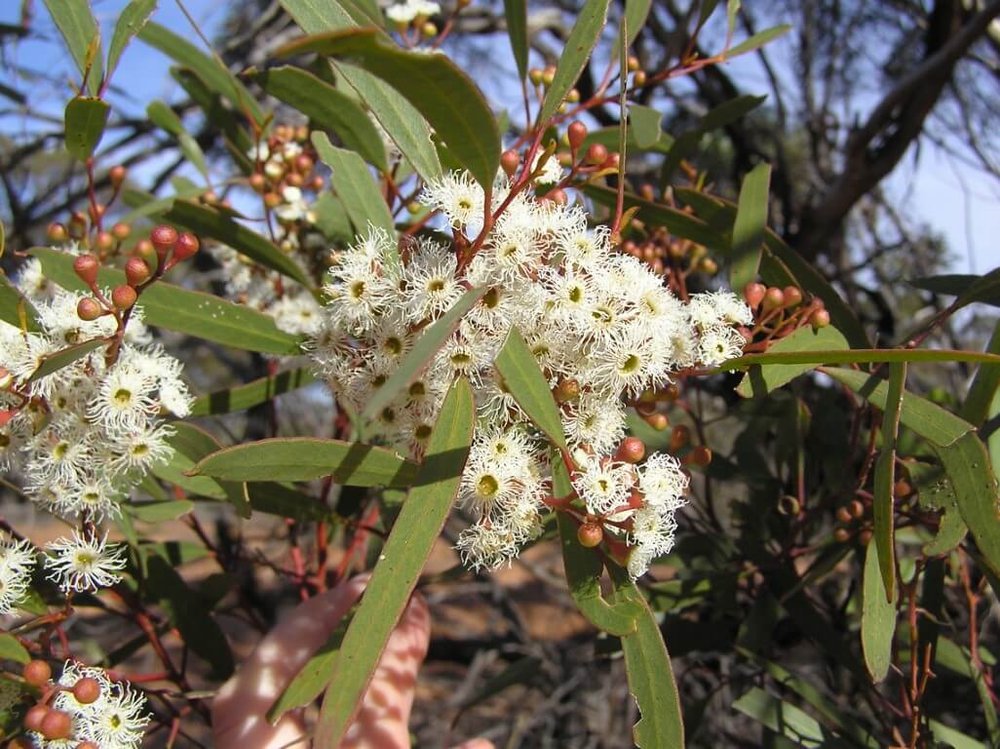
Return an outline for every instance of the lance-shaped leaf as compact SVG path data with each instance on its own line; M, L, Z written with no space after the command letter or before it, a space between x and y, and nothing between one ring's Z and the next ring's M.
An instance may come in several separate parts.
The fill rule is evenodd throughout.
M116 23L109 47L108 53L107 74L110 79L117 66L122 54L130 41L138 34L148 21L151 14L156 8L157 0L132 0L129 4L123 9Z
M321 160L332 168L331 182L333 187L344 206L357 234L367 234L370 225L385 230L391 238L395 236L395 228L392 216L382 194L361 157L352 151L333 146L326 134L321 132L313 132L312 141Z
M351 29L307 37L277 50L279 56L310 52L348 58L389 84L418 110L448 147L450 151L487 191L491 188L499 167L500 139L496 121L483 95L469 77L443 54L426 54L402 50L375 29Z
M769 164L763 163L756 166L745 176L741 187L732 235L730 286L739 292L749 283L755 280L760 264L762 252L762 245L767 223L769 191L771 169Z
M763 396L790 381L796 377L815 368L819 363L751 365L736 390L742 397ZM843 335L832 325L814 331L810 326L803 326L768 348L768 354L822 350L848 349L849 345Z
M726 59L730 59L757 49L787 33L792 27L788 24L782 24L759 32L737 45L728 50L725 54Z
M302 437L298 438L274 438L251 442L223 449L199 461L189 473L194 476L206 476L233 481L306 481L332 475L338 484L354 486L378 486L401 487L410 486L417 467L388 449L365 444L315 438Z
M165 220L176 224L197 234L215 239L252 259L297 281L308 288L312 287L312 283L301 267L263 236L237 223L226 214L187 200L175 200L174 204L163 216Z
M88 91L95 97L101 86L103 74L103 63L100 45L100 30L91 10L89 0L43 0L62 36L81 75L86 77Z
M606 22L610 0L587 0L577 16L576 22L567 39L558 63L552 83L548 87L537 121L544 126L556 112L569 92L576 84L601 34Z
M192 135L186 131L181 120L173 110L162 101L152 101L147 108L147 115L151 121L168 133L176 138L183 154L198 170L208 180L208 169L202 149Z
M473 436L475 408L471 387L465 378L460 378L452 385L430 436L425 457L414 485L400 511L373 572L356 614L344 637L341 652L350 656L336 658L330 678L330 686L325 693L315 737L315 746L335 747L339 745L356 712L390 634L400 617L454 501Z
M0 659L5 660L10 660L20 664L26 664L31 660L31 656L17 638L6 632L0 633Z
M975 302L979 302L995 306L1000 306L1000 267L982 276L967 274L950 274L924 278L910 281L911 286L936 293L947 295L952 295L957 297L952 306L956 309L963 307Z
M272 318L247 307L240 306L208 294L188 290L160 281L147 288L140 297L139 305L144 309L146 324L172 330L244 350L283 355L301 354L299 338L278 329ZM40 260L46 277L69 290L86 291L86 287L73 271L73 257L52 248L33 248L30 253ZM125 283L124 273L116 270L102 268L97 280L104 287L113 287Z
M34 382L59 370L86 356L102 346L108 345L105 339L94 339L65 348L43 356L37 366L28 379L29 382Z
M263 110L247 89L229 70L221 60L203 52L193 44L161 25L151 21L145 25L138 35L139 39L167 55L182 65L193 70L208 87L228 100L236 109L262 126L265 122Z
M502 348L496 357L494 365L502 380L502 387L510 393L536 426L543 431L554 444L566 450L567 445L558 408L553 397L548 384L534 356L516 327L512 327Z
M524 80L527 74L527 70L529 50L527 24L527 5L525 0L504 0L504 7L507 32L520 79Z
M439 350L458 325L462 316L472 308L487 291L486 286L468 290L445 314L425 329L421 336L399 364L396 370L370 398L361 415L364 421L370 421L395 399L398 394L413 381Z
M110 106L100 98L82 97L74 97L66 106L64 114L66 148L75 158L85 161L93 154L103 135L110 111Z
M231 413L245 410L269 401L282 394L290 392L316 382L315 377L308 368L298 368L254 380L245 384L207 394L197 398L191 409L191 416Z
M892 589L886 587L880 567L880 541L873 536L866 549L862 585L861 641L866 669L874 682L880 682L885 678L891 663L891 653L896 621L896 602L899 594L894 585Z
M288 104L309 117L315 127L326 129L336 134L346 146L382 171L387 169L386 155L382 137L370 119L354 99L305 70L289 66L282 66L258 73L254 78L267 93Z
M37 313L33 307L11 283L5 275L0 275L0 320L19 328L23 325L26 332L36 332L40 330L37 320Z
M820 723L809 714L792 704L771 695L757 687L753 687L732 704L735 709L749 716L775 733L783 736L796 746L811 749L831 745L826 743L829 738Z
M635 621L636 631L622 637L621 642L625 660L629 689L635 699L641 715L633 729L634 744L642 749L684 746L684 727L678 692L669 655L658 624L645 599L621 568L611 568L611 573L614 583L614 599L619 602L628 602L640 611Z
M896 584L896 575L893 489L895 481L895 452L906 374L906 363L892 363L889 369L890 374L881 430L883 444L874 471L873 528L873 540L877 541L878 561L887 600L893 600L897 597Z

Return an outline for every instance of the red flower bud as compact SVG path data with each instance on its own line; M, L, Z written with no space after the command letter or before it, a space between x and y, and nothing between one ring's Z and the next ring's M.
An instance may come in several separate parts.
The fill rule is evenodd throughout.
M135 303L137 299L137 291L131 286L125 285L121 285L114 288L112 292L112 302L117 309L124 310L131 308Z
M153 229L150 235L150 240L158 256L163 257L172 250L178 238L178 232L172 227L168 225L159 225Z
M607 147L599 143L594 143L586 150L585 161L592 165L602 165L609 157L609 153Z
M95 285L100 264L98 260L95 256L87 254L78 256L74 261L73 265L76 275L86 284L91 288Z
M129 286L136 287L140 286L150 278L151 274L150 268L145 261L140 257L132 257L126 262L125 269L126 280Z
M37 687L42 687L50 680L52 673L51 668L47 662L38 659L29 661L30 662L24 666L23 673L26 682L31 685Z
M77 311L78 316L81 320L88 321L92 321L104 314L104 310L100 304L95 299L88 297L84 297L78 302Z
M178 238L174 252L174 258L178 261L186 260L198 252L200 245L198 238L193 234L184 231Z
M573 121L568 128L567 135L570 146L575 151L579 149L583 143L588 133L587 127L583 123L578 121Z
M598 546L603 539L603 531L602 526L596 523L584 523L578 529L577 535L580 544L586 548L592 548Z

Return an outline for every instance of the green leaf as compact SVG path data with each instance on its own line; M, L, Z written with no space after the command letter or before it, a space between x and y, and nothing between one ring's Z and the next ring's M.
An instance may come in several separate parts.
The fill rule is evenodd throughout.
M156 554L150 554L147 560L146 594L161 604L171 624L178 629L185 646L212 666L213 678L221 680L228 678L234 670L233 657L223 632L198 594L189 588L167 560Z
M668 653L657 622L643 596L622 571L615 573L615 598L620 601L626 601L638 607L635 632L621 637L621 642L625 660L629 689L635 698L641 717L633 729L635 744L639 748L684 747L684 728L679 696Z
M299 671L266 713L267 720L273 724L277 722L283 714L289 710L309 705L326 689L333 672L336 661L339 656L344 637L360 605L356 603L339 621L327 640L306 663Z
M87 78L87 87L92 96L96 96L101 87L103 72L100 50L100 30L91 10L89 0L43 0L62 36L81 75Z
M931 718L929 722L932 735L938 746L946 746L952 749L986 749L987 745L982 741L973 738L962 732Z
M958 297L952 305L955 310L975 302L979 302L994 306L1000 306L1000 267L983 276L959 274L949 274L913 280L909 282L912 286L938 294L951 295Z
M950 445L973 430L972 425L940 407L909 392L903 392L900 416L901 423L935 445L943 447ZM866 399L881 410L886 411L888 387L886 382L877 377L859 371L836 368L824 368L824 373L845 385Z
M636 144L640 149L648 149L654 146L660 139L662 114L657 110L651 107L634 104L629 107L628 121Z
M312 205L312 210L316 218L314 225L331 243L343 245L354 243L356 235L343 202L330 192L323 192Z
M181 151L208 181L209 176L204 154L198 143L185 129L180 119L174 111L162 101L152 101L147 108L147 115L152 122L170 134L177 138Z
M559 411L548 384L534 356L516 327L511 327L505 342L495 359L494 366L502 379L502 387L509 392L536 426L544 432L551 442L565 450L567 446Z
M922 546L922 553L928 557L946 554L958 546L964 538L968 530L958 508L957 498L950 480L942 466L915 461L907 461L906 468L911 484L917 492L919 504L922 509L941 512L939 528L933 538Z
M499 166L500 150L500 137L495 119L483 95L469 77L443 54L427 54L402 50L375 29L351 29L343 31L310 36L287 45L276 51L279 56L300 54L310 52L333 56L345 56L389 84L419 111L465 168L471 173L488 193L491 189Z
M898 599L898 592L894 586L890 589L885 586L884 578L880 570L880 542L873 536L867 547L866 552L862 584L861 642L866 668L872 680L877 683L884 679L891 664L891 653L896 621L896 603Z
M261 264L297 281L307 288L312 288L313 284L301 267L263 236L237 223L226 214L187 200L175 200L173 207L163 215L165 220L176 224L197 234L215 239Z
M119 62L121 56L128 44L142 29L148 21L157 4L157 0L131 0L127 6L123 9L116 23L108 51L107 75L110 79Z
M421 371L440 349L458 325L462 316L472 308L487 291L485 287L469 289L453 306L450 310L423 331L421 336L399 364L396 370L369 400L361 415L362 421L369 422L396 398L395 397L417 377Z
M743 54L753 51L788 32L792 27L788 24L784 24L760 31L741 43L731 48L725 52L725 59L729 60Z
M26 664L31 661L31 656L16 637L6 632L0 633L0 659L13 661L22 664Z
M802 374L816 368L814 363L804 364L752 364L735 391L744 398L764 396ZM768 354L824 350L848 349L848 343L842 334L832 325L814 331L811 326L801 327L768 348Z
M662 186L669 184L674 171L683 160L693 154L707 133L720 129L740 119L765 101L767 97L763 95L759 96L744 95L726 101L710 110L700 119L697 125L677 136L661 169L660 180Z
M318 33L366 24L369 20L364 15L359 13L356 5L344 2L325 0L281 0L281 4L304 30L308 33Z
M241 485L246 488L246 495L253 510L296 520L300 522L332 521L334 515L321 500L308 496L286 485L272 482L254 482Z
M960 411L962 417L977 427L981 426L988 418L992 401L1000 386L1000 363L988 364L984 363L979 368L969 388L968 393ZM998 322L986 347L987 352L1000 355L1000 322Z
M769 164L760 163L745 176L741 187L732 235L730 287L739 292L749 283L755 280L759 269L762 253L762 244L767 225L768 208L771 168Z
M1000 363L1000 356L992 354L957 350L937 349L861 349L839 350L807 350L772 353L748 354L725 362L718 367L723 371L741 369L753 364L811 364L815 366L825 363L848 363L852 364L875 363L899 363L922 362L951 363L958 361L995 364Z
M315 735L315 746L338 746L355 714L391 632L398 621L416 584L418 577L443 526L459 488L462 473L472 440L475 417L475 405L471 388L466 378L459 378L450 389L430 437L425 457L415 483L402 507L379 557L356 615L343 640L342 651L351 657L337 659L325 694Z
M376 486L405 487L411 484L417 467L387 449L366 444L316 438L299 437L295 438L271 438L225 448L199 461L191 471L191 475L210 476L219 479L238 481L306 481L332 475L338 484L354 486Z
M522 81L526 78L527 72L529 49L527 25L527 5L525 0L504 0L504 9L508 35L519 76Z
M108 343L105 339L93 339L40 357L39 364L29 377L27 382L34 382L61 369L86 356L92 352Z
M889 365L889 381L881 428L883 445L874 469L873 532L872 540L877 543L878 559L887 601L897 598L894 523L894 506L893 491L895 480L895 451L906 376L906 363L894 363Z
M223 135L224 141L235 163L244 174L250 174L255 166L247 154L255 142L247 129L240 124L241 120L230 107L223 102L223 97L206 84L196 72L184 67L172 66L170 70L171 75L191 98L203 111L207 121Z
M588 61L606 23L609 5L609 0L587 0L578 13L575 24L567 39L558 63L552 84L548 88L536 122L545 126L556 112L568 93L575 85Z
M626 0L625 4L625 15L627 30L627 45L631 45L635 40L642 29L645 25L652 5L652 0Z
M153 465L152 472L157 478L180 487L190 495L199 496L231 502L241 517L248 518L252 514L245 484L220 481L204 476L191 476L187 473L203 458L220 450L220 445L210 434L190 424L176 421L172 426L174 433L167 440L174 452L169 461Z
M634 195L625 193L623 206L626 210L635 207L639 208L638 217L647 223L667 228L671 233L710 248L720 248L727 244L725 237L700 219L674 208L644 200ZM602 205L613 207L616 202L616 192L612 189L595 185L588 185L582 189L586 195Z
M192 511L196 504L189 500L172 500L170 501L160 501L126 505L125 510L136 520L151 523L156 523L175 520Z
M68 102L64 114L66 147L70 154L81 161L85 161L92 156L103 135L110 111L110 106L100 98L76 97Z
M242 411L269 401L280 395L304 387L317 381L315 377L308 368L297 368L257 379L243 385L218 391L198 397L193 404L190 416L214 415Z
M5 275L0 275L0 320L21 329L23 324L26 332L39 332L40 330L37 319L37 313L33 307L11 283Z
M994 576L1000 576L1000 517L997 484L985 446L973 430L963 435L956 441L946 446L936 446L935 450L951 482L962 517L971 532L986 565Z
M139 305L143 308L147 324L187 334L240 349L280 355L295 355L301 353L299 338L278 329L273 319L252 309L231 303L211 295L185 289L160 281L147 288L140 298ZM30 253L40 259L46 277L69 290L85 291L86 288L73 271L73 257L52 248L33 248ZM113 287L125 282L124 274L118 270L102 269L97 279L102 286Z
M225 66L220 59L204 53L193 44L163 26L154 22L146 24L138 35L139 39L162 52L194 72L209 88L228 100L240 112L261 126L265 124L266 119L260 106L242 83Z
M772 696L758 687L753 687L732 705L735 709L751 717L775 733L790 739L796 746L810 748L826 746L823 728L814 718L796 706Z
M304 70L289 66L282 66L255 74L254 79L269 94L290 105L308 117L315 127L326 129L336 134L348 148L354 151L381 171L386 171L388 167L383 139L373 123L353 98Z
M395 227L393 219L385 200L363 160L355 152L334 147L324 132L313 132L312 141L321 160L332 168L331 182L333 187L344 206L357 234L367 234L370 225L385 230L390 238L395 238Z

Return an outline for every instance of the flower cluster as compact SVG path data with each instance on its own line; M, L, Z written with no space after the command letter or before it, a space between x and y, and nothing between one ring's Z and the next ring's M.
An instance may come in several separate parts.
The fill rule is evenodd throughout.
M180 376L182 364L153 342L141 321L141 308L134 308L116 360L109 365L102 345L50 373L38 375L38 368L48 357L73 345L99 339L111 339L116 333L116 321L108 314L86 322L76 314L82 295L38 282L41 275L35 260L31 260L20 277L18 285L37 314L37 332L27 331L0 321L0 349L3 353L4 378L0 385L0 410L7 420L0 422L0 471L19 471L24 477L26 495L63 517L85 514L93 521L119 514L119 504L155 464L169 459L173 451L168 442L173 430L159 415L165 410L184 417L190 410L192 399Z
M672 548L675 510L682 504L687 479L676 459L655 454L638 467L614 457L625 432L626 406L645 391L668 383L673 372L696 366L713 366L740 354L745 340L736 327L751 322L751 310L729 291L695 295L686 304L672 294L649 268L634 257L614 252L607 227L590 228L585 210L511 190L509 181L496 184L491 212L500 213L472 259L434 238L418 237L399 247L385 232L374 230L338 257L324 289L329 298L322 330L314 342L314 357L342 403L359 410L393 373L424 328L445 313L471 287L487 290L419 377L376 417L376 436L404 452L419 456L449 384L458 374L468 377L474 388L479 424L462 481L461 502L478 520L463 533L457 545L467 565L493 568L515 557L523 543L538 535L546 498L551 496L545 446L492 367L512 328L518 328L559 398L563 424L575 461L573 484L588 514L609 522L633 549L628 568L633 577L643 573L652 559ZM484 192L468 174L454 173L428 186L421 200L446 216L462 247L481 230L486 207Z
M384 10L388 20L400 26L405 26L418 20L425 19L440 13L440 7L438 3L427 0L406 0L393 4Z
M10 613L22 598L29 587L31 576L35 563L34 549L28 540L17 540L0 535L0 615Z
M59 749L76 746L83 742L89 742L102 749L134 749L140 746L145 729L149 721L145 696L135 690L126 682L113 682L102 669L87 666L68 660L56 684L59 688L52 699L51 708L68 714L71 720L71 729L69 738L47 739L38 731L29 731L29 735L39 749ZM88 684L89 690L73 689L84 680L97 684Z

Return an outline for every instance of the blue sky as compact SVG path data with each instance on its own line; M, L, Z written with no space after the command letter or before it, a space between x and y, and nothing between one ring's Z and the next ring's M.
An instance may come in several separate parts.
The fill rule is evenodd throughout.
M974 169L957 165L932 146L926 144L915 164L910 152L889 183L888 188L906 210L947 237L952 254L951 271L985 273L1000 264L1000 186ZM125 94L112 97L121 111L136 115L143 112L147 103L154 98L170 99L178 89L167 73L170 62L158 52L136 41L126 51L112 83ZM15 56L18 62L59 75L66 81L66 92L78 76L41 1L36 1L35 29L47 38L21 42ZM186 6L207 36L212 37L228 6L227 0L188 0ZM198 43L193 31L174 0L160 0L155 20ZM93 0L93 7L106 41L125 0ZM5 0L0 3L0 23L19 23L20 2ZM8 131L29 125L8 116L0 120L0 128Z

